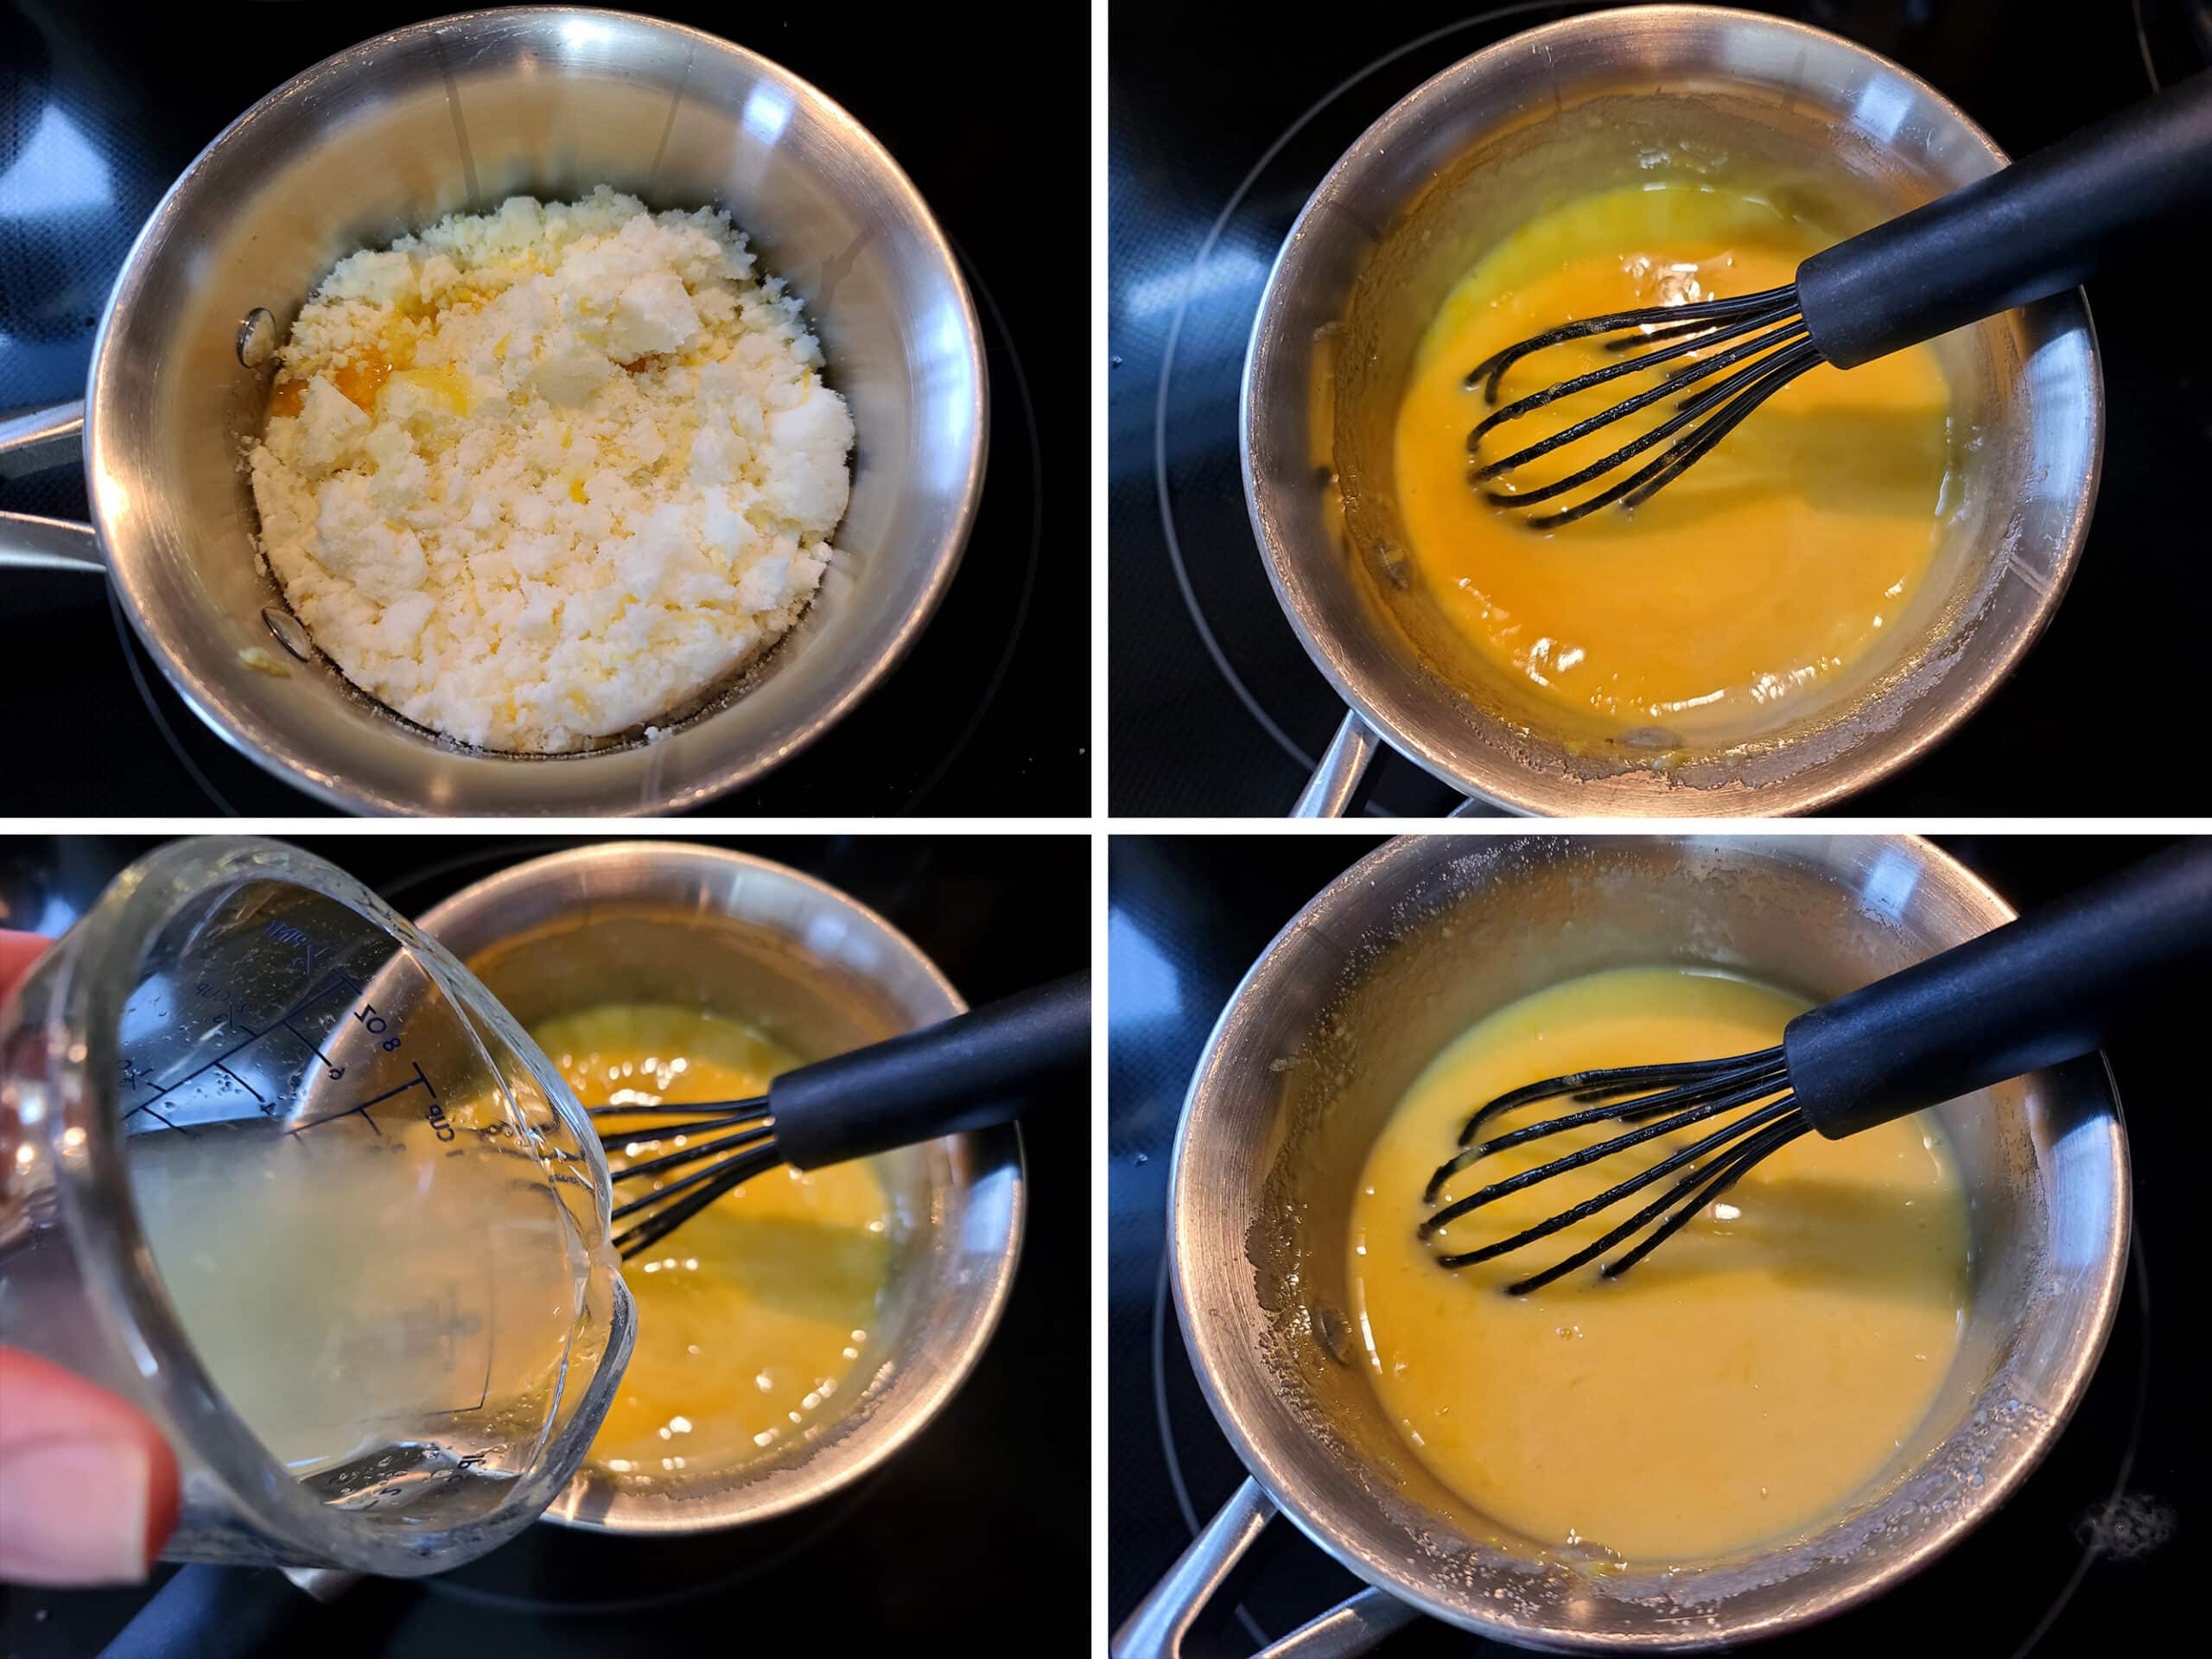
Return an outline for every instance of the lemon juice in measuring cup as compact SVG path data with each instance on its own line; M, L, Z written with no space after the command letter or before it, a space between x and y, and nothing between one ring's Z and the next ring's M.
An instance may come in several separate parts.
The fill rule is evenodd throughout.
M588 1447L628 1351L631 1310L607 1243L607 1171L586 1119L550 1065L483 988L441 948L327 863L271 842L178 842L131 868L40 963L0 1021L6 1096L0 1123L0 1340L39 1351L137 1399L163 1421L185 1464L186 1502L175 1558L325 1563L389 1573L435 1571L493 1548L558 1495Z

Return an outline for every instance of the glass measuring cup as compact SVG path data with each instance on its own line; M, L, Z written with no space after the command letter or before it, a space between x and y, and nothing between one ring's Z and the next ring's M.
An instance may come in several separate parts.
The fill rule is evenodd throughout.
M584 1456L630 1352L633 1311L608 1244L609 1184L602 1154L571 1093L511 1017L444 949L330 864L276 842L218 837L170 844L133 865L44 957L0 1014L0 1342L38 1352L136 1401L160 1421L181 1458L184 1501L169 1559L333 1566L397 1576L435 1572L484 1553L528 1524L564 1487Z

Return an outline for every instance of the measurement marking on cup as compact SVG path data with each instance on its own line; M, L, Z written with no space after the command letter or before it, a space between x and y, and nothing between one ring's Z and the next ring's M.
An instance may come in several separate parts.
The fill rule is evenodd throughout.
M419 1086L429 1092L435 1105L436 1100L435 1090L422 1071L419 1063L414 1063L415 1078L351 1108L294 1126L288 1133L296 1136L308 1128L357 1114L380 1136L381 1131L368 1113L371 1109Z
M318 944L313 935L296 925L279 921L271 921L265 929L265 936L280 943L297 947L301 953L289 964L293 971L304 976L313 971L316 964Z
M280 1027L289 1029L290 1022L343 984L358 989L359 982L342 970L333 969L327 980L268 1026L251 1033L213 1059L197 1065L184 1074L156 1088L152 1095L136 1109L143 1109L166 1095L192 1081L211 1069L226 1069L226 1063L260 1039ZM126 1062L127 1068L136 1070L136 1062ZM230 1022L230 1017L226 1015L226 1023Z
M153 1110L149 1105L143 1104L124 1114L122 1121L127 1122L130 1117L143 1111L165 1128L191 1139L191 1132L183 1128L158 1112Z
M288 1018L278 1022L285 1030L322 1060L326 1067L328 1078L332 1081L342 1079L346 1068L336 1063L315 1043L291 1024Z

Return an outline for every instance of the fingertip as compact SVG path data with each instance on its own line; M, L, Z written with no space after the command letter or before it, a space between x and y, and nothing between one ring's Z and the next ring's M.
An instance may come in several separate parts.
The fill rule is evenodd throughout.
M175 1529L181 1505L181 1480L176 1456L156 1425L130 1402L36 1356L0 1348L0 1579L63 1586L132 1582L143 1579Z

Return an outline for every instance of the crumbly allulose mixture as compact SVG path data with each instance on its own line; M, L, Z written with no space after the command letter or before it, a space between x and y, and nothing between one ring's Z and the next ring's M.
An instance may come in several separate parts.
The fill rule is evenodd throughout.
M265 437L249 451L265 559L316 643L355 683L405 716L474 746L531 753L569 750L678 713L791 628L818 586L848 499L853 425L843 399L821 384L819 347L779 278L757 276L743 236L718 212L647 213L640 201L603 187L573 206L512 198L493 215L453 215L419 235L344 259L302 309L283 350Z

